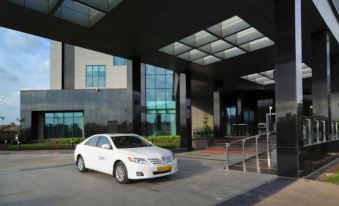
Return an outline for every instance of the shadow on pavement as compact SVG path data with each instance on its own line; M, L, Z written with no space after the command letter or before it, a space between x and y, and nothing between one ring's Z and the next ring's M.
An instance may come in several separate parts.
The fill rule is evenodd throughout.
M172 175L157 178L141 180L135 180L130 183L134 184L132 183L145 182L153 183L160 182L165 182L190 178L194 176L197 176L207 172L211 170L212 168L201 164L201 162L196 160L188 159L179 159L178 162L179 168L178 172Z
M217 204L217 206L252 206L266 198L269 197L277 192L278 192L292 183L296 181L297 180L279 177L276 179L266 183L246 192L227 200L221 203Z

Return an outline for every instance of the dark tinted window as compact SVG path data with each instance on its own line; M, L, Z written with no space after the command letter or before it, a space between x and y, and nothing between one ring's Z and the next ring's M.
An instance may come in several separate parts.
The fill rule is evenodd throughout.
M130 148L141 147L152 146L152 145L140 137L136 136L114 136L113 135L112 140L117 148Z
M99 141L98 143L98 147L101 147L102 145L107 144L111 146L111 145L108 138L103 136L102 136Z
M91 138L85 143L85 145L92 146L97 146L97 143L99 139L99 136L95 136Z

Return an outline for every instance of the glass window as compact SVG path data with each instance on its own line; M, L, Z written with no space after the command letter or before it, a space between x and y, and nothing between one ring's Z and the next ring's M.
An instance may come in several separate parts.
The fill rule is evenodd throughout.
M45 113L45 128L44 132L45 138L53 138L74 137L83 137L83 128L84 130L83 121L83 112L48 112L50 113Z
M156 83L155 85L155 79L156 75L147 75L146 78L146 88L155 88Z
M156 88L166 88L166 75L156 75Z
M115 56L113 56L113 66L122 66L127 65L127 60L123 58Z
M173 75L166 75L165 86L167 88L172 88L173 86Z
M138 136L112 136L111 138L114 143L115 147L120 148L130 148L143 147L152 146L152 144L151 144L142 138Z
M166 101L166 89L156 89L156 101Z
M155 93L156 89L146 89L146 97L147 101L155 101Z
M146 65L146 75L155 74L155 67L151 65Z
M145 73L146 88L146 135L176 135L176 103L173 97L173 71L158 67L150 65L146 65L146 75Z
M92 146L96 147L100 136L95 136L91 138L85 143L85 145Z
M111 144L107 137L103 136L101 136L99 142L98 143L98 147L102 147L102 145L107 144L111 146Z
M104 65L86 65L86 87L105 87L106 85L106 66Z
M164 68L156 67L156 74L165 74L166 72L166 70Z

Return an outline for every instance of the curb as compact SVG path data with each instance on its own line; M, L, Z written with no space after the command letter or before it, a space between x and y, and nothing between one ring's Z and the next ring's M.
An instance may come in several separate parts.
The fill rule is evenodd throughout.
M73 154L74 152L74 150L69 150L71 149L66 150L67 149L63 150L14 150L0 151L0 155L31 155L48 154Z

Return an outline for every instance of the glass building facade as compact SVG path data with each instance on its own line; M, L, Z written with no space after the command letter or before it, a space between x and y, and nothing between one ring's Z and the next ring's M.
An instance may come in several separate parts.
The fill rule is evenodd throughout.
M106 66L104 65L86 65L86 87L105 87L106 85Z
M150 136L165 135L176 135L176 104L175 99L173 95L173 71L158 67L150 65L146 65L145 79L146 85L146 135Z
M79 137L83 137L84 125L83 116L83 112L49 112L44 114L44 120L45 138L56 138Z

